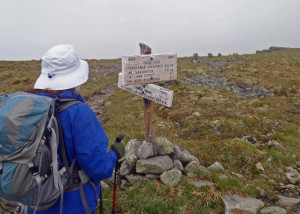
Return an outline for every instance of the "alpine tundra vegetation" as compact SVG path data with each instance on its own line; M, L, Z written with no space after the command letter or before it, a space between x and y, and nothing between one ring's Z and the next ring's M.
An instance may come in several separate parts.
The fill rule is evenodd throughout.
M241 213L300 213L300 207L300 57L300 49L290 48L270 48L269 51L259 51L255 54L209 55L178 58L178 80L160 84L174 92L173 104L171 108L154 103L155 136L163 138L189 152L196 159L187 164L173 160L170 176L180 175L180 180L173 179L170 186L165 184L168 174L158 176L148 175L136 182L136 176L145 175L141 169L138 174L131 174L121 179L117 195L116 213L234 213L234 209L242 210ZM118 74L121 70L121 59L101 60L92 59L88 60L90 68L90 79L81 89L82 94L101 122L112 142L118 134L125 133L124 143L135 139L141 143L145 139L143 117L143 98L117 88ZM31 61L0 61L0 93L10 93L31 89L40 72L41 61L33 60ZM111 211L112 191L109 181L104 181L103 197L105 213ZM127 160L139 161L131 153ZM171 152L170 157L176 155ZM168 156L164 157L172 162ZM136 166L132 164L134 172Z

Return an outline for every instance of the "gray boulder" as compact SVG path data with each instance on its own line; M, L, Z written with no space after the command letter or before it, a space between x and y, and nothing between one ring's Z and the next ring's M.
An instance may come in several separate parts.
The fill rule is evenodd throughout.
M215 163L208 167L207 169L210 170L217 170L224 171L225 170L223 166L218 162L215 162Z
M286 177L291 184L300 184L300 173L295 169L291 167L287 167L288 172L286 173L285 174Z
M183 172L184 170L183 164L182 164L180 160L174 160L174 168L175 168Z
M177 186L180 181L182 177L182 172L180 170L176 169L172 169L172 170L167 171L163 173L160 175L160 179L166 186L173 187Z
M223 197L223 201L225 205L225 213L228 214L235 214L239 213L244 214L256 214L258 210L264 206L264 203L260 200L254 198L242 197L238 195L226 195Z
M173 162L172 160L169 156L165 155L166 156L162 156L150 157L152 158L138 160L136 164L136 171L137 173L146 174L160 174L172 168L173 166Z
M131 140L126 144L125 149L126 155L130 153L132 153L136 155L137 153L138 148L142 145L142 141L136 140L138 139L133 139Z
M213 58L213 54L212 53L208 53L208 58Z
M125 157L125 161L121 164L120 171L120 175L123 176L128 175L132 173L135 167L137 159L137 156L135 154L131 153L130 153Z
M138 148L137 153L137 157L140 159L144 159L154 156L153 146L152 143L144 141L140 147Z
M281 195L277 195L277 196L279 200L278 199L278 204L284 207L285 207L289 208L294 206L300 203L300 199L287 197Z
M263 214L287 214L287 211L283 208L277 206L273 206L271 207L265 207L260 210L260 213Z
M211 176L211 172L208 171L207 168L201 165L196 161L192 161L186 165L185 170L190 173L194 173L198 171L199 171L205 176Z
M200 188L198 187L206 186L210 186L214 185L214 183L210 181L204 180L201 180L197 181L192 181L191 183L197 187Z
M174 144L166 139L167 138L159 137L157 138L156 139L156 143L157 151L158 155L169 155L174 153Z
M183 148L176 144L174 144L174 154L173 158L175 161L175 159L179 160L184 164L186 164L192 161L196 161L199 162L199 161L196 157L192 155L187 151L183 149Z
M137 182L147 182L148 180L147 178L141 175L138 175L133 174L129 175L126 175L125 178L130 182L128 183L133 184Z
M281 150L285 150L285 148L278 142L274 140L270 140L267 144L269 147L273 147Z

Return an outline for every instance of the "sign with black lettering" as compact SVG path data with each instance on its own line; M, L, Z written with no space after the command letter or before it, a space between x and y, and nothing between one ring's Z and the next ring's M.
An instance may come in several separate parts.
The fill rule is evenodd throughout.
M129 85L125 86L122 82L122 73L119 73L118 87L127 91L143 97L147 99L151 100L166 106L171 107L172 105L173 95L173 91L163 88L153 84L139 85Z
M123 85L134 85L151 83L169 81L177 79L177 54L161 54L159 55L146 55L126 56L122 56L122 81Z

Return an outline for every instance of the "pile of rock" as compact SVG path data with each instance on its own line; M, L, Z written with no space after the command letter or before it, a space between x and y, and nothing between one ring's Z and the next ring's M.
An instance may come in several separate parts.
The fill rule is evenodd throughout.
M192 57L192 58L191 62L194 63L200 63L200 62L199 58L198 53L194 53Z
M185 83L191 84L195 86L205 87L219 90L223 90L224 89L230 91L235 94L240 98L245 98L262 97L266 97L270 96L270 92L266 89L258 85L253 87L247 82L243 83L238 83L233 85L229 85L227 81L227 79L213 76L213 74L209 73L208 74L204 73L203 74L195 75L190 78L186 77L185 77L181 80L184 84Z
M180 147L180 146L169 141L165 138L159 137L156 140L157 154L155 157L154 154L153 147L151 143L144 141L140 141L136 139L131 140L127 143L125 148L126 152L125 157L121 160L120 175L122 182L123 186L128 186L132 184L137 181L145 181L151 179L160 179L162 183L168 186L173 187L177 185L180 181L182 177L184 172L188 172L192 173L198 170L209 173L208 169L200 164L198 159L187 151Z
M272 46L270 47L268 48L270 49L257 50L256 53L262 53L276 51L287 49L284 47L280 47Z

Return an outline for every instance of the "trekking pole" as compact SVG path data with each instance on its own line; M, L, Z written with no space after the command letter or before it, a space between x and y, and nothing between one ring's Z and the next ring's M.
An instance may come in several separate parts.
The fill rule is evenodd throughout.
M113 199L112 210L111 214L115 214L115 209L116 197L117 181L117 173L119 166L118 160L117 159L115 166L114 181ZM124 134L121 134L117 136L116 141L120 143L121 143L122 139L124 138Z

